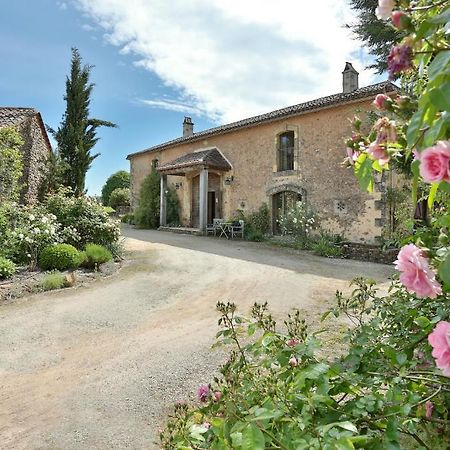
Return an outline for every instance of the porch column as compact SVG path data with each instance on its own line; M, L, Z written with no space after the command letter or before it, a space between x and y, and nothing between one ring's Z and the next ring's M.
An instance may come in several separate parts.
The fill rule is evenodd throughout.
M201 231L206 232L207 224L207 218L208 210L207 212L208 200L208 169L204 169L200 172L199 189L199 227Z
M167 201L166 199L167 183L167 175L163 174L161 175L160 188L160 226L162 227L166 226L167 222L166 217L167 209L166 205Z

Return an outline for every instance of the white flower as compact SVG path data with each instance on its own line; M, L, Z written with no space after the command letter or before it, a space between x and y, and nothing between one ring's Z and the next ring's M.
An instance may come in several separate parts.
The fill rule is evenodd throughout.
M34 221L35 220L35 216L32 214L29 215L29 220L32 221Z
M378 2L378 6L375 11L376 17L381 20L383 19L387 19L391 17L392 11L395 6L395 1L393 0L379 0Z
M36 227L37 228L34 228L33 232L36 234L40 234L41 230L40 229Z
M21 232L18 236L20 240L21 238L21 241L24 237L24 236Z
M48 222L48 218L44 216L41 218L41 222L45 224Z

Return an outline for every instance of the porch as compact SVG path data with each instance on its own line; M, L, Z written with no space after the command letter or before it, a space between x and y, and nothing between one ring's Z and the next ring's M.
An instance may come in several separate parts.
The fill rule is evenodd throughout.
M206 234L207 226L214 218L222 216L222 182L223 174L233 169L231 164L217 148L209 149L187 154L158 167L157 171L161 174L160 201L160 229L167 231L174 231L179 233L198 234ZM184 187L181 195L185 216L189 217L188 223L184 223L184 227L167 227L167 206L168 176L184 177L184 181L176 184Z

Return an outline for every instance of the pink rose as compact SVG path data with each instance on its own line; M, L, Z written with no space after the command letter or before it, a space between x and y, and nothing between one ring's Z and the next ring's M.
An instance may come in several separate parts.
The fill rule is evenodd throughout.
M286 345L290 347L294 347L299 344L299 340L295 338L293 338L289 339L286 343Z
M429 267L428 259L423 255L423 251L418 247L413 244L408 244L401 249L395 262L397 270L401 271L400 279L401 283L405 286L408 292L415 293L418 297L422 298L426 297L435 298L442 293L441 285L435 278L436 273L433 269Z
M375 13L378 19L388 19L391 15L392 11L395 6L395 1L393 0L379 0L378 2L378 6L376 9Z
M293 356L289 360L289 364L291 367L295 367L298 366L298 362L297 358Z
M432 416L432 414L434 407L433 403L431 401L427 401L425 404L426 413L425 415L427 419L430 419Z
M435 358L437 367L442 370L445 376L450 377L450 323L445 321L440 321L436 326L433 332L428 336L428 340L430 344L433 348L432 355Z
M371 155L373 159L378 160L380 165L382 166L388 163L390 158L388 153L385 147L376 142L372 142L369 146L367 150L367 153Z
M209 396L210 390L209 386L207 385L200 385L197 392L197 395L200 402L207 402Z
M221 400L222 394L220 391L215 391L217 392L214 392L212 396L213 400L217 402Z
M378 109L382 109L386 107L385 104L385 102L392 100L387 95L383 94L378 94L373 102L374 106Z
M436 145L428 148L421 152L420 157L421 164L420 165L420 173L424 181L429 183L445 181L450 182L450 141L438 141Z
M411 23L411 19L410 18L405 12L397 10L398 11L393 11L391 17L393 24L398 30L404 30L408 28Z

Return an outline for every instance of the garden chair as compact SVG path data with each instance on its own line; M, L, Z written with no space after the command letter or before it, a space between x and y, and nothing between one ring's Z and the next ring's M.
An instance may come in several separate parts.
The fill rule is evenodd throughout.
M225 221L222 219L215 218L214 220L213 218L213 223L212 225L208 225L207 230L207 234L209 234L210 233L215 235L216 236L218 231L220 230L220 225Z
M237 225L237 223L232 225L231 228L231 237L233 238L236 236L243 238L244 238L244 222L243 220L239 220L239 225Z

